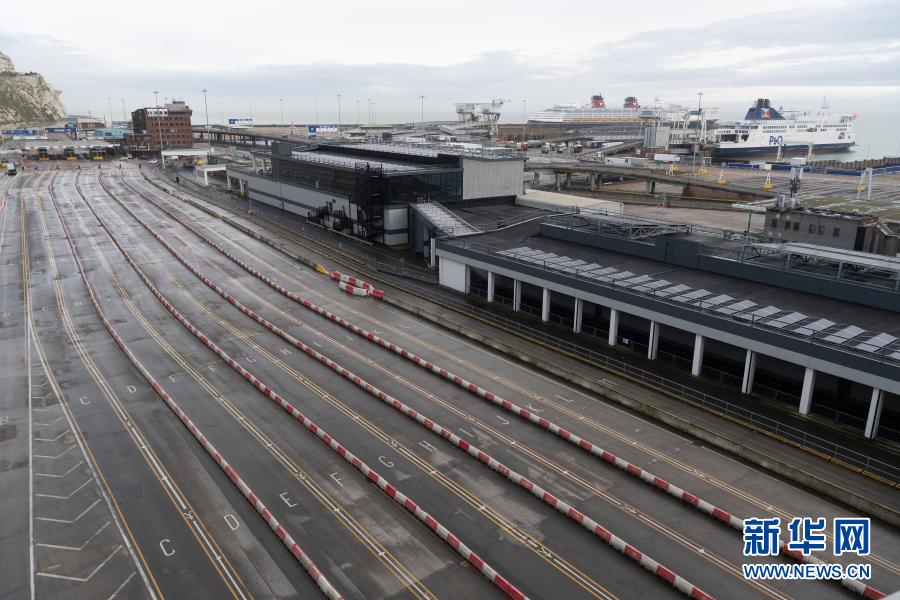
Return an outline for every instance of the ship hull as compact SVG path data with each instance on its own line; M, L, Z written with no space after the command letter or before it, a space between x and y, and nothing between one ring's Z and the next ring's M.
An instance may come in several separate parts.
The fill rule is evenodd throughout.
M779 150L779 146L741 146L739 147L717 147L713 149L713 158L734 158L760 156L776 156ZM827 152L832 151L847 151L856 144L854 142L813 144L813 153ZM788 144L781 147L781 151L782 155L791 154L807 154L809 151L809 144Z

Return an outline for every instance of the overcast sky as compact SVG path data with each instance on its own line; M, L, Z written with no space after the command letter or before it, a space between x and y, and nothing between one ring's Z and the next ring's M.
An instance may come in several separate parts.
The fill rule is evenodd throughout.
M337 122L339 93L342 97L342 123L356 123L358 99L361 121L367 121L368 99L374 100L379 122L419 120L420 95L425 95L425 119L454 119L453 102L507 98L503 121L521 121L524 106L528 114L557 102L586 101L598 91L614 106L633 93L645 104L656 98L693 106L702 90L704 106L718 106L722 117L739 117L756 97L770 97L777 106L817 109L826 95L833 110L895 112L900 102L900 3L896 0L843 1L839 0L755 0L748 2L643 0L639 2L496 0L492 2L365 1L289 2L219 0L215 3L98 1L87 3L12 1L1 10L0 50L11 57L20 71L38 71L60 90L69 113L108 114L107 96L111 98L113 118L122 119L122 98L128 110L153 103L154 95L183 98L193 107L197 124L205 121L202 88L207 88L210 120L249 116L251 101L256 122L279 122L282 97L285 121L313 122L319 101L319 122Z

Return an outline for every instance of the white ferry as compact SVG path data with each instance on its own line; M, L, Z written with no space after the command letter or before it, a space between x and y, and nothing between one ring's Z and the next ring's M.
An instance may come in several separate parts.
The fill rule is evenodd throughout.
M665 124L681 122L691 118L692 111L686 107L655 101L652 105L642 107L634 96L627 97L621 108L607 107L601 94L593 95L589 104L567 103L556 104L550 108L539 111L528 118L528 123L564 126L580 126L626 124L638 125L653 120ZM709 118L710 112L704 108L704 117Z
M758 99L748 111L744 119L739 121L723 122L711 134L714 145L713 158L734 158L764 155L848 150L857 143L857 135L853 130L856 114L833 114L823 110L814 112L786 111L774 109L768 99Z

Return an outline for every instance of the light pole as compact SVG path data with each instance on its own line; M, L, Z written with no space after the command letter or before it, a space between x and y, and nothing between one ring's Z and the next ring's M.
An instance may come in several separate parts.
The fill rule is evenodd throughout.
M318 124L319 122L319 103L320 102L316 101L315 102L316 119L315 123Z
M109 119L109 126L112 127L113 116L112 112L111 101L111 97L107 97L110 118Z
M702 123L702 118L701 101L704 93L702 91L697 93L698 97L697 124L696 140L695 141L692 161L692 165L696 173L697 166L696 168L697 154L699 149L700 139L700 131Z
M360 117L359 104L360 102L357 98L356 102L357 112L356 127L359 128L360 122Z
M253 121L252 98L248 101L249 103L249 109L250 127L252 128L254 124Z
M123 121L127 121L128 120L126 110L125 100L123 97L121 100L123 115Z
M341 126L342 122L341 115L341 94L337 94L338 110L338 132L340 135Z
M282 128L284 126L284 122L283 105L283 98L280 98L280 108L281 124Z
M154 106L158 107L159 106L158 99L158 91L154 91L155 101Z
M424 99L427 98L423 95L419 95L420 103L420 122L423 127L424 127Z
M368 106L368 124L371 125L373 124L372 111L372 102L371 98L367 98Z
M209 119L208 107L207 96L208 90L205 88L201 90L204 96L204 104L205 110L206 122L207 138L209 135L209 128L210 130Z
M527 113L526 104L526 100L527 99L523 98L523 113L522 136L522 143L524 144L526 140Z
M161 114L160 110L158 106L158 91L154 91L154 94L157 99L156 116L160 146L160 166L164 168L164 161L163 154L164 146L162 134L161 123Z
M220 115L221 123L224 127L225 124L224 113L224 105L223 101L220 100Z

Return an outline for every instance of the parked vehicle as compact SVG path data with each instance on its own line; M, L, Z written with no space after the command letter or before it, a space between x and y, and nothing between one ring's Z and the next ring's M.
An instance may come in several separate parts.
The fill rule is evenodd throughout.
M9 176L13 176L17 174L17 170L15 164L12 162L8 162L7 165L7 175Z
M546 154L547 154L551 151L552 147L552 145L548 143L544 143L541 148L541 153Z

